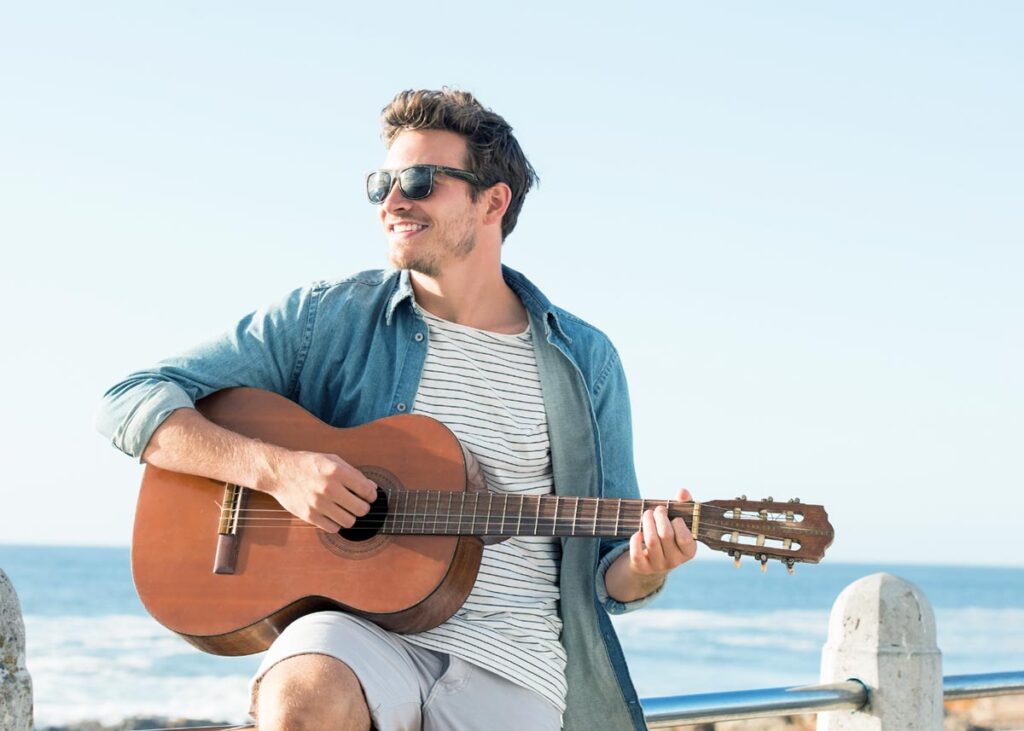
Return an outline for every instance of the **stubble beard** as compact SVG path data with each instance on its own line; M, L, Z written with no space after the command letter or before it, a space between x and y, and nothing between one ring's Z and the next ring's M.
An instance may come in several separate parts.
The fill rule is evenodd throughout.
M408 269L428 277L435 278L442 273L445 260L461 261L467 258L474 250L476 246L476 240L472 231L464 230L457 233L459 237L453 244L443 241L437 242L422 248L412 247L403 251L392 248L389 253L389 259L393 267L397 269Z

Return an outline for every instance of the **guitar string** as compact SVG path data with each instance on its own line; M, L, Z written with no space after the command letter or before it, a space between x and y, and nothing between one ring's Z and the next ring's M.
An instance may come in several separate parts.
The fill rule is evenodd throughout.
M569 516L547 515L522 513L502 516L491 513L480 515L458 513L454 511L436 512L413 511L408 512L395 508L381 518L361 519L360 528L384 528L389 518L394 523L408 521L425 529L429 524L432 529L441 524L457 521L460 525L464 522L476 523L482 521L489 527L493 522L502 525L513 520L521 524L523 519L543 524L546 529L559 522L571 526ZM764 531L756 531L756 527L781 527L791 533L821 535L820 529L804 527L801 521L790 521L784 518L784 511L765 518L758 517L722 524L704 515L699 525L731 532L736 531L758 535ZM305 522L292 515L283 508L244 508L237 511L239 524L257 527L259 522L284 521L284 525L294 521ZM621 515L617 517L594 515L576 515L572 520L579 529L586 530L587 526L606 528L620 524L622 520ZM280 514L266 517L247 515L251 513L273 513ZM692 510L684 515L676 515L672 517L692 517ZM642 507L635 504L629 507L636 508ZM737 521L734 517L725 520Z
M408 526L408 530L394 531L387 533L393 535L464 535L460 533L429 532L425 533L419 531L435 531L442 526L457 529L462 528L464 523L470 523L467 527L468 535L480 534L485 535L492 531L501 534L505 526L499 519L484 522L481 527L478 521L471 518L465 518L461 521L447 519L443 522L439 519L430 523L423 521ZM285 529L293 527L304 528L318 528L296 517L291 519L277 518L250 519L239 521L238 526L251 529L264 528L272 528ZM700 527L720 530L724 533L737 533L747 536L765 535L765 532L743 527L716 523L712 521L700 521ZM638 531L631 528L634 523L623 525L619 523L598 521L598 526L603 532L597 535L631 535ZM554 519L548 518L546 523L543 518L534 532L521 530L511 535L541 535L541 529L554 529L556 525ZM386 521L364 521L347 530L383 529L388 527ZM799 534L792 539L800 541L800 534L819 537L825 535L821 530L786 527L786 531ZM587 537L586 526L579 526L582 537ZM771 540L784 540L784 538L768 535ZM629 528L628 532L622 529Z
M500 515L490 512L483 514L470 514L454 511L432 512L395 510L390 510L381 518L376 517L369 519L362 515L362 524L373 526L380 525L389 519L424 523L428 520L439 523L443 520L503 522L527 520L569 523L570 521L583 528L589 525L598 525L605 526L621 521L621 516L614 517L610 516L578 514L571 519L565 515L544 514L523 512ZM703 516L700 524L733 529L761 525L783 526L790 530L808 532L816 529L801 526L804 521L790 521L784 518L782 513L762 518L760 516L743 519L725 518L733 522L727 523L711 522L716 519ZM234 512L241 520L251 522L279 520L278 516L293 515L283 508L244 508ZM692 517L692 510L683 514L672 515L672 519ZM263 516L253 516L252 513L274 513L279 515ZM633 508L641 507L635 504Z

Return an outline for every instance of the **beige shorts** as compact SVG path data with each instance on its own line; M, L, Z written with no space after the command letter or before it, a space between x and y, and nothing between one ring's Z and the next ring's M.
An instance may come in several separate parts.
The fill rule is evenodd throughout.
M471 731L478 729L519 731L523 729L557 731L561 726L561 716L557 709L537 693L454 656L420 647L363 619L338 612L318 612L300 618L287 627L268 650L251 684L253 708L260 679L274 665L287 658L304 654L322 654L336 658L350 667L361 683L375 728L379 731Z

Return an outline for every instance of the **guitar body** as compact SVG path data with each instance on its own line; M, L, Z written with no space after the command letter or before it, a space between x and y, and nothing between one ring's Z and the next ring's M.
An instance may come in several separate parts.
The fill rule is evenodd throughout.
M204 651L225 655L240 655L263 651L292 620L312 611L338 609L365 617L387 629L400 632L421 631L440 624L459 608L473 587L484 545L478 536L375 535L352 537L327 533L280 512L283 508L269 495L245 489L245 514L271 517L249 521L238 529L227 573L214 573L225 494L224 483L147 466L137 505L131 557L133 577L140 599L155 619ZM292 449L336 454L381 485L407 490L477 491L482 489L471 459L453 434L437 421L414 415L399 415L349 429L330 427L285 398L257 389L228 389L202 400L198 406L207 418L235 432Z

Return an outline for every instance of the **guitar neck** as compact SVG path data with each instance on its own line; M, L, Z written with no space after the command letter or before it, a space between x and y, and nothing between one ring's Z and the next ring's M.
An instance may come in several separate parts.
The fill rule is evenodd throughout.
M667 507L670 518L682 517L691 530L695 507L699 516L699 504L664 500L594 498L438 491L388 491L388 511L381 532L391 534L503 536L610 537L628 537L640 529L642 512L660 506Z

